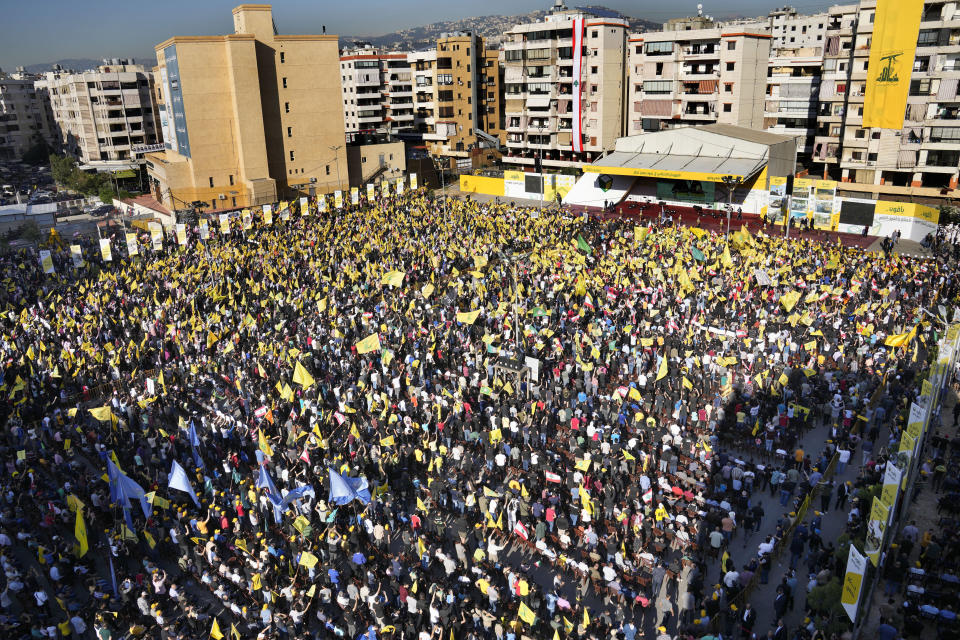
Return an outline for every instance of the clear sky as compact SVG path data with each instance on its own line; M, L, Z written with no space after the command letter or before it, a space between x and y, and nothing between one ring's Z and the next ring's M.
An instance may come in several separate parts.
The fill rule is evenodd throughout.
M232 31L231 9L241 0L163 0L159 2L103 0L0 0L0 68L12 72L17 65L45 63L68 58L136 57L152 54L153 45L175 35L223 34ZM377 35L432 22L490 14L512 15L552 6L554 0L485 0L474 2L462 0L274 0L274 20L280 33L319 33L323 24L329 33L348 35ZM761 15L773 8L785 4L784 0L567 0L567 6L600 5L619 10L628 15L660 22L670 18L695 14L698 1L704 3L704 12L718 17L729 15ZM837 3L830 0L799 0L792 4L802 13L811 13Z

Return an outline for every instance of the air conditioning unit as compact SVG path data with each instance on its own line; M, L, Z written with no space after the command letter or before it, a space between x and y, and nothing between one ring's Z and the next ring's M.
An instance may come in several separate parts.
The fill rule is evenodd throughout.
M227 198L225 194L219 194L218 198L220 199L218 200L226 200Z

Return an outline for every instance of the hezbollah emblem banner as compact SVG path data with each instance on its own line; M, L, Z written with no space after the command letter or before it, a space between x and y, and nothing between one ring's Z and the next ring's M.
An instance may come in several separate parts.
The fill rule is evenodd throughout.
M892 459L886 463L881 496L884 503L895 507L901 484L902 472L896 465Z
M126 233L126 244L129 258L130 257L138 255L139 251L137 241L137 237L135 233Z
M201 239L205 241L209 239L210 235L209 230L209 222L205 219L201 219L199 222L199 234Z
M350 193L351 197L351 205L359 205L359 189L356 187L351 187Z
M336 190L334 194L335 206L337 209L342 208L343 204L343 195L341 190Z
M411 173L409 177L410 179L410 186L411 190L416 190L418 187L417 174L415 173Z
M878 0L877 4L869 62L862 126L866 128L873 127L900 130L903 125L924 0Z
M367 183L367 198L369 202L373 202L376 198L375 189L375 183Z
M52 256L50 250L40 250L40 263L45 274L53 274L55 271Z
M99 244L101 252L102 257L105 262L112 262L112 254L111 247L109 239L100 239Z
M866 557L858 551L852 542L849 547L848 561L841 594L841 604L852 621L856 622L857 611L866 567Z
M878 566L880 555L884 540L885 532L889 519L890 506L885 504L880 496L875 496L870 513L870 517L867 526L867 530L865 542L865 553L870 559L874 566Z

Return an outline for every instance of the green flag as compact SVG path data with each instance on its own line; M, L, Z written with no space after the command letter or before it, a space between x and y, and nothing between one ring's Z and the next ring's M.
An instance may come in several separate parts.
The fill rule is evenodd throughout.
M705 257L702 251L695 247L691 249L692 256L696 261L705 262Z
M589 245L584 240L581 235L578 235L577 240L577 248L587 254L590 255L592 251Z

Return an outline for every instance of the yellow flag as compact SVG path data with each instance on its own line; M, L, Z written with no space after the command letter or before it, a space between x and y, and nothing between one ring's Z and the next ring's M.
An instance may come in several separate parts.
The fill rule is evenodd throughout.
M258 442L259 448L265 455L269 457L273 457L274 453L266 437L265 437L263 429L258 430Z
M380 440L380 446L394 446L396 442L393 435L387 437Z
M903 126L923 6L925 0L877 0L867 74L866 91L863 114L863 128L873 127L900 130Z
M241 640L241 637L239 631L238 631L233 623L231 623L231 637L235 638L235 640ZM315 589L315 588L312 584L311 589Z
M111 421L113 415L111 409L112 408L108 405L88 410L92 416L99 421L103 422L107 422Z
M519 618L526 623L531 626L534 624L536 617L535 613L528 607L525 603L521 602L519 607L518 614Z
M82 557L88 552L88 541L86 527L82 515L82 508L76 508L75 536L78 542L78 547L77 556Z
M300 362L298 361L295 366L293 381L298 384L304 387L304 389L310 388L315 382L314 378L310 375Z
M590 623L590 619L588 614L588 610L584 607L583 618L583 625L584 627L588 627Z
M625 450L622 452L623 454L624 459L629 460L635 460L635 458L632 454Z
M658 371L656 379L658 381L666 376L668 372L667 358L664 356L661 361Z
M381 348L379 334L375 333L356 343L356 349L358 354L364 354L375 351L379 351Z
M391 271L384 274L381 281L381 285L388 285L398 287L402 286L403 280L405 276L405 272L399 271Z
M257 573L252 576L252 587L254 590L258 590L262 589L261 574Z
M422 502L421 498L417 497L416 500L417 505L417 509L422 511L426 513L429 511L426 505Z
M721 260L720 261L723 266L728 268L734 265L729 250L729 246L725 246L724 250L721 256Z
M221 631L219 627L218 622L216 618L214 618L211 629L210 633L210 637L214 638L214 640L221 640L224 636Z
M632 400L641 401L642 397L639 391L635 387L631 387L628 392L628 397L632 399Z
M456 317L457 321L465 324L472 325L480 314L480 310L476 310L468 312L457 312Z
M691 381L685 377L683 377L682 382L682 384L684 388L692 390L693 386Z
M569 634L574 628L574 624L565 617L562 617L564 625L565 631L565 633Z
M301 553L299 564L304 566L310 569L318 563L318 558L311 553L306 551Z

